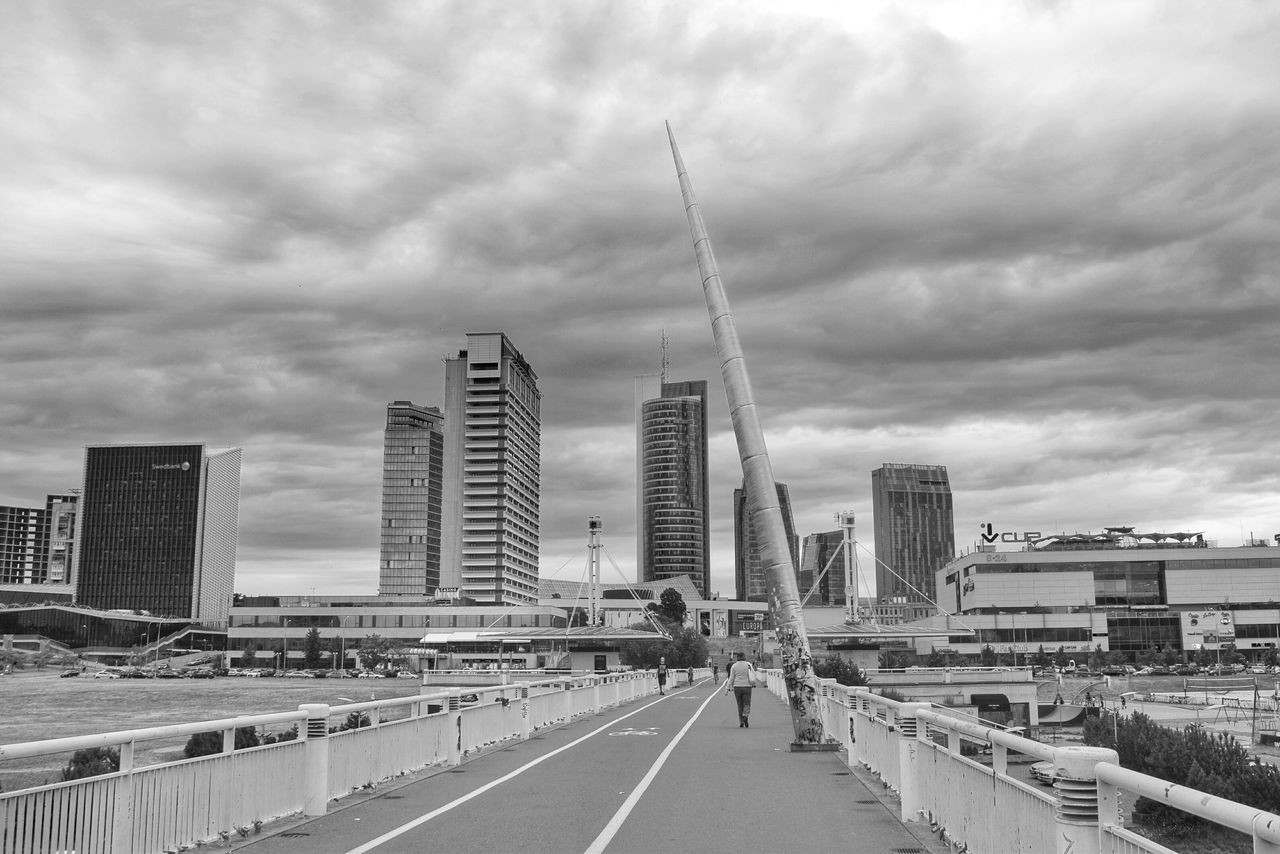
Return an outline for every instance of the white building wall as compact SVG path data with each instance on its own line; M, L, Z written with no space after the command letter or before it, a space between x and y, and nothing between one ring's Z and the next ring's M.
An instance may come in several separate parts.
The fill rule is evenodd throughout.
M193 616L198 619L224 620L228 617L233 598L238 544L238 518L242 448L207 453L205 467L201 545L194 588Z

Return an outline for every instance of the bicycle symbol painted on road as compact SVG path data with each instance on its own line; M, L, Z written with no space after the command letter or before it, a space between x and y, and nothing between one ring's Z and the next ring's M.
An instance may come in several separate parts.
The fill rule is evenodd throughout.
M626 736L634 735L639 736L645 736L656 735L658 731L649 729L641 730L637 730L629 727L623 730L608 733L609 737Z

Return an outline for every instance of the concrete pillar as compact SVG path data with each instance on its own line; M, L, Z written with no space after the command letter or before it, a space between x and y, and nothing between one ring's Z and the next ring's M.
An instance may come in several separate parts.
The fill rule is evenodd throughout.
M1115 750L1098 747L1068 746L1054 749L1054 788L1058 801L1055 811L1055 837L1057 854L1099 854L1101 849L1099 835L1099 787L1094 766L1100 762L1118 764L1118 756Z
M923 803L921 794L923 787L919 778L923 771L920 762L920 748L918 736L918 721L916 717L917 710L931 708L929 703L912 702L903 704L898 711L897 724L900 779L900 820L904 822L917 822Z
M567 679L562 682L563 693L562 708L563 713L562 715L564 722L568 722L572 719L573 713L573 679Z
M520 706L520 713L521 717L520 726L520 737L522 741L526 741L530 738L532 729L531 714L529 695L529 682L518 682L518 699Z
M449 741L447 765L456 766L460 764L461 758L461 688L449 688L446 711L448 719L447 730L449 734Z
M592 688L592 708L594 713L599 713L602 711L601 688L602 677L596 676L590 676Z
M304 778L303 783L304 797L303 814L307 816L321 816L326 814L329 797L329 754L328 727L330 708L328 704L302 704L298 709L306 713L306 719L302 734L305 744L303 770Z

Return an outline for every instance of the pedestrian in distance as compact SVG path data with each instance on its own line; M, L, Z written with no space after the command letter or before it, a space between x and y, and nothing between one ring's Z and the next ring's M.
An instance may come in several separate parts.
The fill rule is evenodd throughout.
M736 659L727 671L725 694L733 693L737 706L740 728L749 728L749 716L751 709L751 694L755 676L754 667L746 660L743 651L735 652Z
M659 691L660 695L665 694L665 687L667 679L667 669L665 657L660 657L657 669L657 679L659 687Z
M713 662L711 665L711 669L713 674L713 680L714 684L718 685L719 673L718 664Z

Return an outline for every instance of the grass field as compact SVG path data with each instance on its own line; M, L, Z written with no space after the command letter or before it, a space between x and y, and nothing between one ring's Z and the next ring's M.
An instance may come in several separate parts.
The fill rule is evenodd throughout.
M0 677L0 745L15 743L294 710L301 704L325 702L335 706L346 702L396 698L421 693L419 679L286 679L282 678L152 679L94 679L90 677L60 678L56 669L43 672L22 672ZM34 760L0 760L0 790L7 791L57 780L68 756L53 755ZM179 758L186 739L139 744L138 765Z

